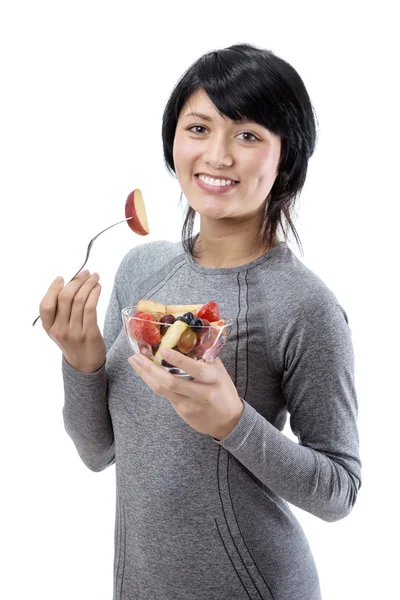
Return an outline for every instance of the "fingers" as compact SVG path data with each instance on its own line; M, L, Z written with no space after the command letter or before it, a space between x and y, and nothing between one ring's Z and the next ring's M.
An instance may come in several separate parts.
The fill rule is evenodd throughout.
M163 349L162 353L163 357L171 364L181 369L193 377L197 381L203 383L214 383L218 377L218 370L214 364L208 364L202 361L197 361L177 351L170 349L167 352Z
M200 361L196 361L191 358L187 357L176 351L170 349L171 356L165 357L169 363L180 368L187 373L194 377L194 381L189 381L185 379L176 377L153 363L154 362L144 357L140 361L141 355L136 355L140 362L135 364L129 359L132 365L140 369L140 373L143 377L145 373L156 381L158 385L182 395L191 395L194 390L194 386L205 384L212 384L216 382L220 374L218 366L204 363Z
M56 317L56 326L65 329L69 327L74 303L78 292L81 292L78 300L78 306L75 306L75 312L79 306L82 311L88 294L91 289L88 289L87 281L91 278L88 269L80 273L61 290L58 297L58 301ZM82 326L82 314L79 318L76 313L74 315L74 326L78 323ZM81 288L86 285L85 288L82 293Z
M93 317L93 292L98 283L99 277L98 273L94 273L86 278L75 294L72 300L69 322L70 328L82 331L84 327L84 315L87 309L87 304L91 296L89 307L92 314L91 322L95 321ZM96 290L96 296L98 293ZM99 288L97 288L98 292ZM95 312L94 316L96 316Z
M67 328L70 324L81 329L83 325L83 315L85 305L93 289L96 287L99 277L97 273L91 275L87 269L80 273L63 288L63 282L57 283L55 279L50 286L40 305L40 315L43 327L47 332L56 322L57 327ZM96 294L100 293L99 287L96 293L90 300L89 309L93 320L93 315L92 302L97 303Z
M194 382L179 378L156 365L151 360L139 355L134 356L140 360L131 360L135 357L130 357L128 360L132 366L142 378L151 388L155 393L166 397L171 400L175 399L176 401L181 400L186 396L192 396L199 384ZM171 397L173 393L174 398Z
M99 298L101 291L101 286L98 282L92 289L85 304L83 314L83 324L82 322L83 331L94 330L95 325L97 325L97 306Z
M63 280L58 283L56 279L49 287L46 294L41 301L39 309L41 321L43 326L46 331L53 325L55 319L57 308L58 296L60 292L63 288Z

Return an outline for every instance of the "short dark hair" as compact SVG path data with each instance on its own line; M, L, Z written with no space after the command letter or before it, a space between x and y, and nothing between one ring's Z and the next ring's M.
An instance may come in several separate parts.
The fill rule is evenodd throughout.
M316 115L304 83L295 69L271 51L248 44L239 44L207 53L194 62L182 76L173 90L164 110L162 122L162 137L164 158L168 171L176 176L173 155L173 146L177 122L181 111L187 100L198 90L204 90L219 112L232 120L247 120L257 122L281 138L281 151L277 176L266 202L265 220L259 234L259 243L268 246L272 244L279 225L287 241L290 227L300 248L301 242L291 217L291 210L305 183L309 159L314 152L316 141ZM189 204L182 230L182 243L185 250L195 256L194 246L195 240L192 235L196 212Z

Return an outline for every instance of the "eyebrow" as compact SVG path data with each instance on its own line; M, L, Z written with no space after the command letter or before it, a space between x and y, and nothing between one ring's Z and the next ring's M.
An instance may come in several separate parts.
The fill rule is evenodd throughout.
M214 120L209 116L201 113L189 113L183 118L190 117L197 117L203 120L211 122ZM233 120L233 122L239 124L249 122L246 120Z

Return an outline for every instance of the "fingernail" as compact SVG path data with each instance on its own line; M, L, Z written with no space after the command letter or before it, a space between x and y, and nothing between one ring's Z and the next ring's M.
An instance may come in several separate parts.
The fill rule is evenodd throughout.
M170 358L170 360L173 356L172 352L168 349L166 348L162 348L161 351L162 356L166 359Z
M54 280L53 284L54 283L58 283L57 284L62 282L63 281L63 277L59 276Z

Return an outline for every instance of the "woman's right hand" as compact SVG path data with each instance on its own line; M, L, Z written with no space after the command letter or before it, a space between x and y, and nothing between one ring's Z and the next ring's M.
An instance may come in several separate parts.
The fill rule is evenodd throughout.
M101 290L98 273L90 275L88 269L80 273L63 288L63 282L59 283L53 282L40 303L40 316L43 327L49 336L61 349L65 359L73 368L86 373L92 373L100 369L106 360L106 348L104 340L97 324L97 318L96 309Z

